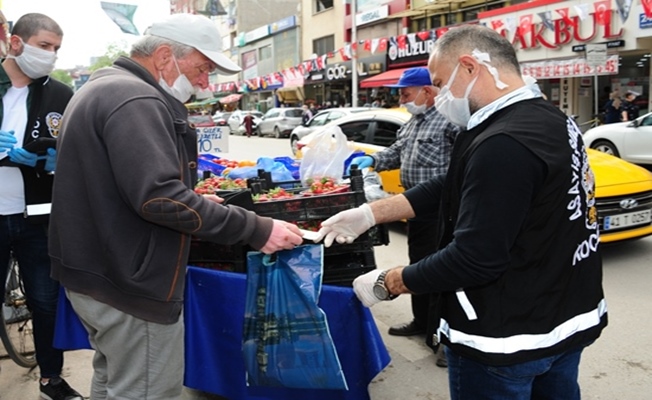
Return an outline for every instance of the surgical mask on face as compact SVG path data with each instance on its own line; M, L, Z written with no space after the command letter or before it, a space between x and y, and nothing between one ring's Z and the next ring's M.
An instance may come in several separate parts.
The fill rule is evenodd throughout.
M468 86L466 90L463 98L455 98L449 89L453 83L459 68L460 64L458 63L453 72L446 85L441 88L439 93L435 99L435 107L445 118L455 125L466 128L466 127L471 116L468 97L477 79L477 75Z
M184 103L195 93L195 89L186 76L186 75L181 73L177 62L176 57L173 56L173 60L178 71L179 75L174 82L172 86L169 86L165 80L163 79L162 74L159 80L159 85L168 93L174 97L181 102Z
M25 75L32 79L38 79L48 75L53 71L57 57L56 53L32 46L20 39L23 46L23 50L21 54L17 56L12 55L8 55L7 58L14 58L18 66Z
M416 105L414 100L413 101L403 104L404 106L410 114L414 115L418 115L422 114L426 111L427 107L426 103L424 101L424 103L420 105ZM415 98L416 101L422 90L421 88Z

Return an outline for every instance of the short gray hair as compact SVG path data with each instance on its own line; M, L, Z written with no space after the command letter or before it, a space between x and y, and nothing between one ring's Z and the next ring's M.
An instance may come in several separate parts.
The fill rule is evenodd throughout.
M442 37L437 39L432 55L437 55L438 60L457 60L460 55L465 54L470 54L475 48L490 55L491 61L491 65L499 69L510 69L520 76L520 68L515 51L511 43L505 38L493 30L479 25L463 25L449 30Z
M130 56L133 57L147 57L152 56L155 50L162 45L169 45L174 56L178 59L185 57L192 52L194 48L169 39L150 35L146 35L132 45Z

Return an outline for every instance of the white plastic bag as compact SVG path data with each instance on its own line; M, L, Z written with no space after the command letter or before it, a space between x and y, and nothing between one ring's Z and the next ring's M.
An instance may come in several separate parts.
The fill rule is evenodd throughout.
M300 166L300 178L303 185L307 187L309 180L325 178L331 178L337 182L341 182L344 171L344 162L354 152L348 145L346 137L339 126L334 126L320 130L304 148L304 156Z

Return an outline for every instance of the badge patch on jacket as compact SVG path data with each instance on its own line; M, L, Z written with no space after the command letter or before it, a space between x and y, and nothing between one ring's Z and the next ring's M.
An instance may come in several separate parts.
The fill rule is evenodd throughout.
M61 124L62 114L55 112L51 112L46 115L46 125L51 136L56 138L58 137Z

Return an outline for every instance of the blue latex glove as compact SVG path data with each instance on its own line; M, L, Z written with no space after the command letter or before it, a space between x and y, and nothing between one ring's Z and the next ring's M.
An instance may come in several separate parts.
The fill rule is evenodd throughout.
M17 143L17 139L14 136L14 131L0 131L0 152L8 151L13 149L14 145Z
M38 160L38 156L37 155L26 150L22 148L15 148L8 152L9 159L15 163L21 164L32 167L35 167Z
M57 153L56 149L52 148L48 148L47 151L47 155L45 159L46 160L44 168L47 171L51 172L55 170L57 157Z
M351 165L358 165L358 169L362 170L362 169L370 167L374 164L374 159L370 156L367 155L363 156L355 157L351 162L349 166L346 171L347 175L350 175L350 171Z

